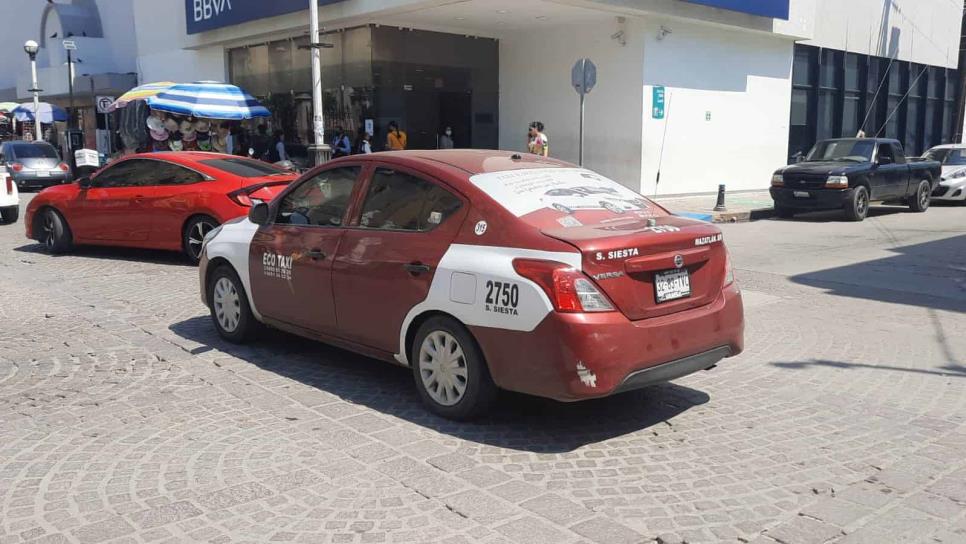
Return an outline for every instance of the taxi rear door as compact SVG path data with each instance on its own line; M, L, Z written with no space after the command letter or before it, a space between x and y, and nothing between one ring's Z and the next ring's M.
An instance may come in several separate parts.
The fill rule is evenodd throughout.
M332 335L336 329L336 317L332 288L332 264L345 232L344 224L362 168L356 164L328 169L300 182L281 196L277 206L273 206L274 216L270 223L259 228L252 241L249 258L252 295L257 310L265 317L310 331Z

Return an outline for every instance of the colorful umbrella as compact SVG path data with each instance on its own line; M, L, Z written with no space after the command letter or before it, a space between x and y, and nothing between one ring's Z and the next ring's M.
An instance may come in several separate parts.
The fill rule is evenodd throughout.
M176 85L174 82L156 82L142 85L134 88L125 93L112 103L107 111L113 111L118 108L122 108L132 101L144 100L172 87Z
M19 106L19 103L13 102L0 102L0 114L12 112L15 108Z
M237 86L213 82L198 82L189 84L178 84L154 96L147 98L147 104L152 109L177 114L213 119L239 120L271 116L270 112L255 99Z
M67 121L68 117L67 112L58 106L44 102L40 102L37 117L41 123L50 124L56 121L61 122ZM35 115L33 102L21 104L12 110L15 117L18 122L34 121Z

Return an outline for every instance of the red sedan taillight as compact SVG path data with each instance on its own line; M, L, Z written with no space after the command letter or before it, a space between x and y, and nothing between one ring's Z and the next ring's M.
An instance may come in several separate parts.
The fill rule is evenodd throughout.
M254 203L250 197L247 194L234 192L227 195L232 201L239 205L246 207L252 207Z
M16 162L10 164L12 170L16 172L18 172L22 171L24 167L22 163Z
M68 172L70 168L69 167L65 162L61 162L58 166L58 168L64 172Z
M523 277L531 280L543 289L558 312L572 313L589 312L605 312L614 311L614 307L603 293L599 291L592 281L583 273L566 264L560 262L528 259L514 259L513 264L514 270Z

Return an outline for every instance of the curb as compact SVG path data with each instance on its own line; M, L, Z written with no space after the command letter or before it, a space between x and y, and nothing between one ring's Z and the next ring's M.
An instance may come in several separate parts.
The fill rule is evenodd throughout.
M755 221L770 218L775 216L774 208L770 207L736 212L713 212L712 217L712 222L717 223L734 223Z

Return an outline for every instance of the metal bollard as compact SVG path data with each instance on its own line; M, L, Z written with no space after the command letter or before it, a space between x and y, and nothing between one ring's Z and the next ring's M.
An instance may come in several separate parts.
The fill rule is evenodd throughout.
M724 184L720 184L718 187L717 199L715 207L714 206L713 211L720 212L728 211L725 204L725 195L726 187Z

